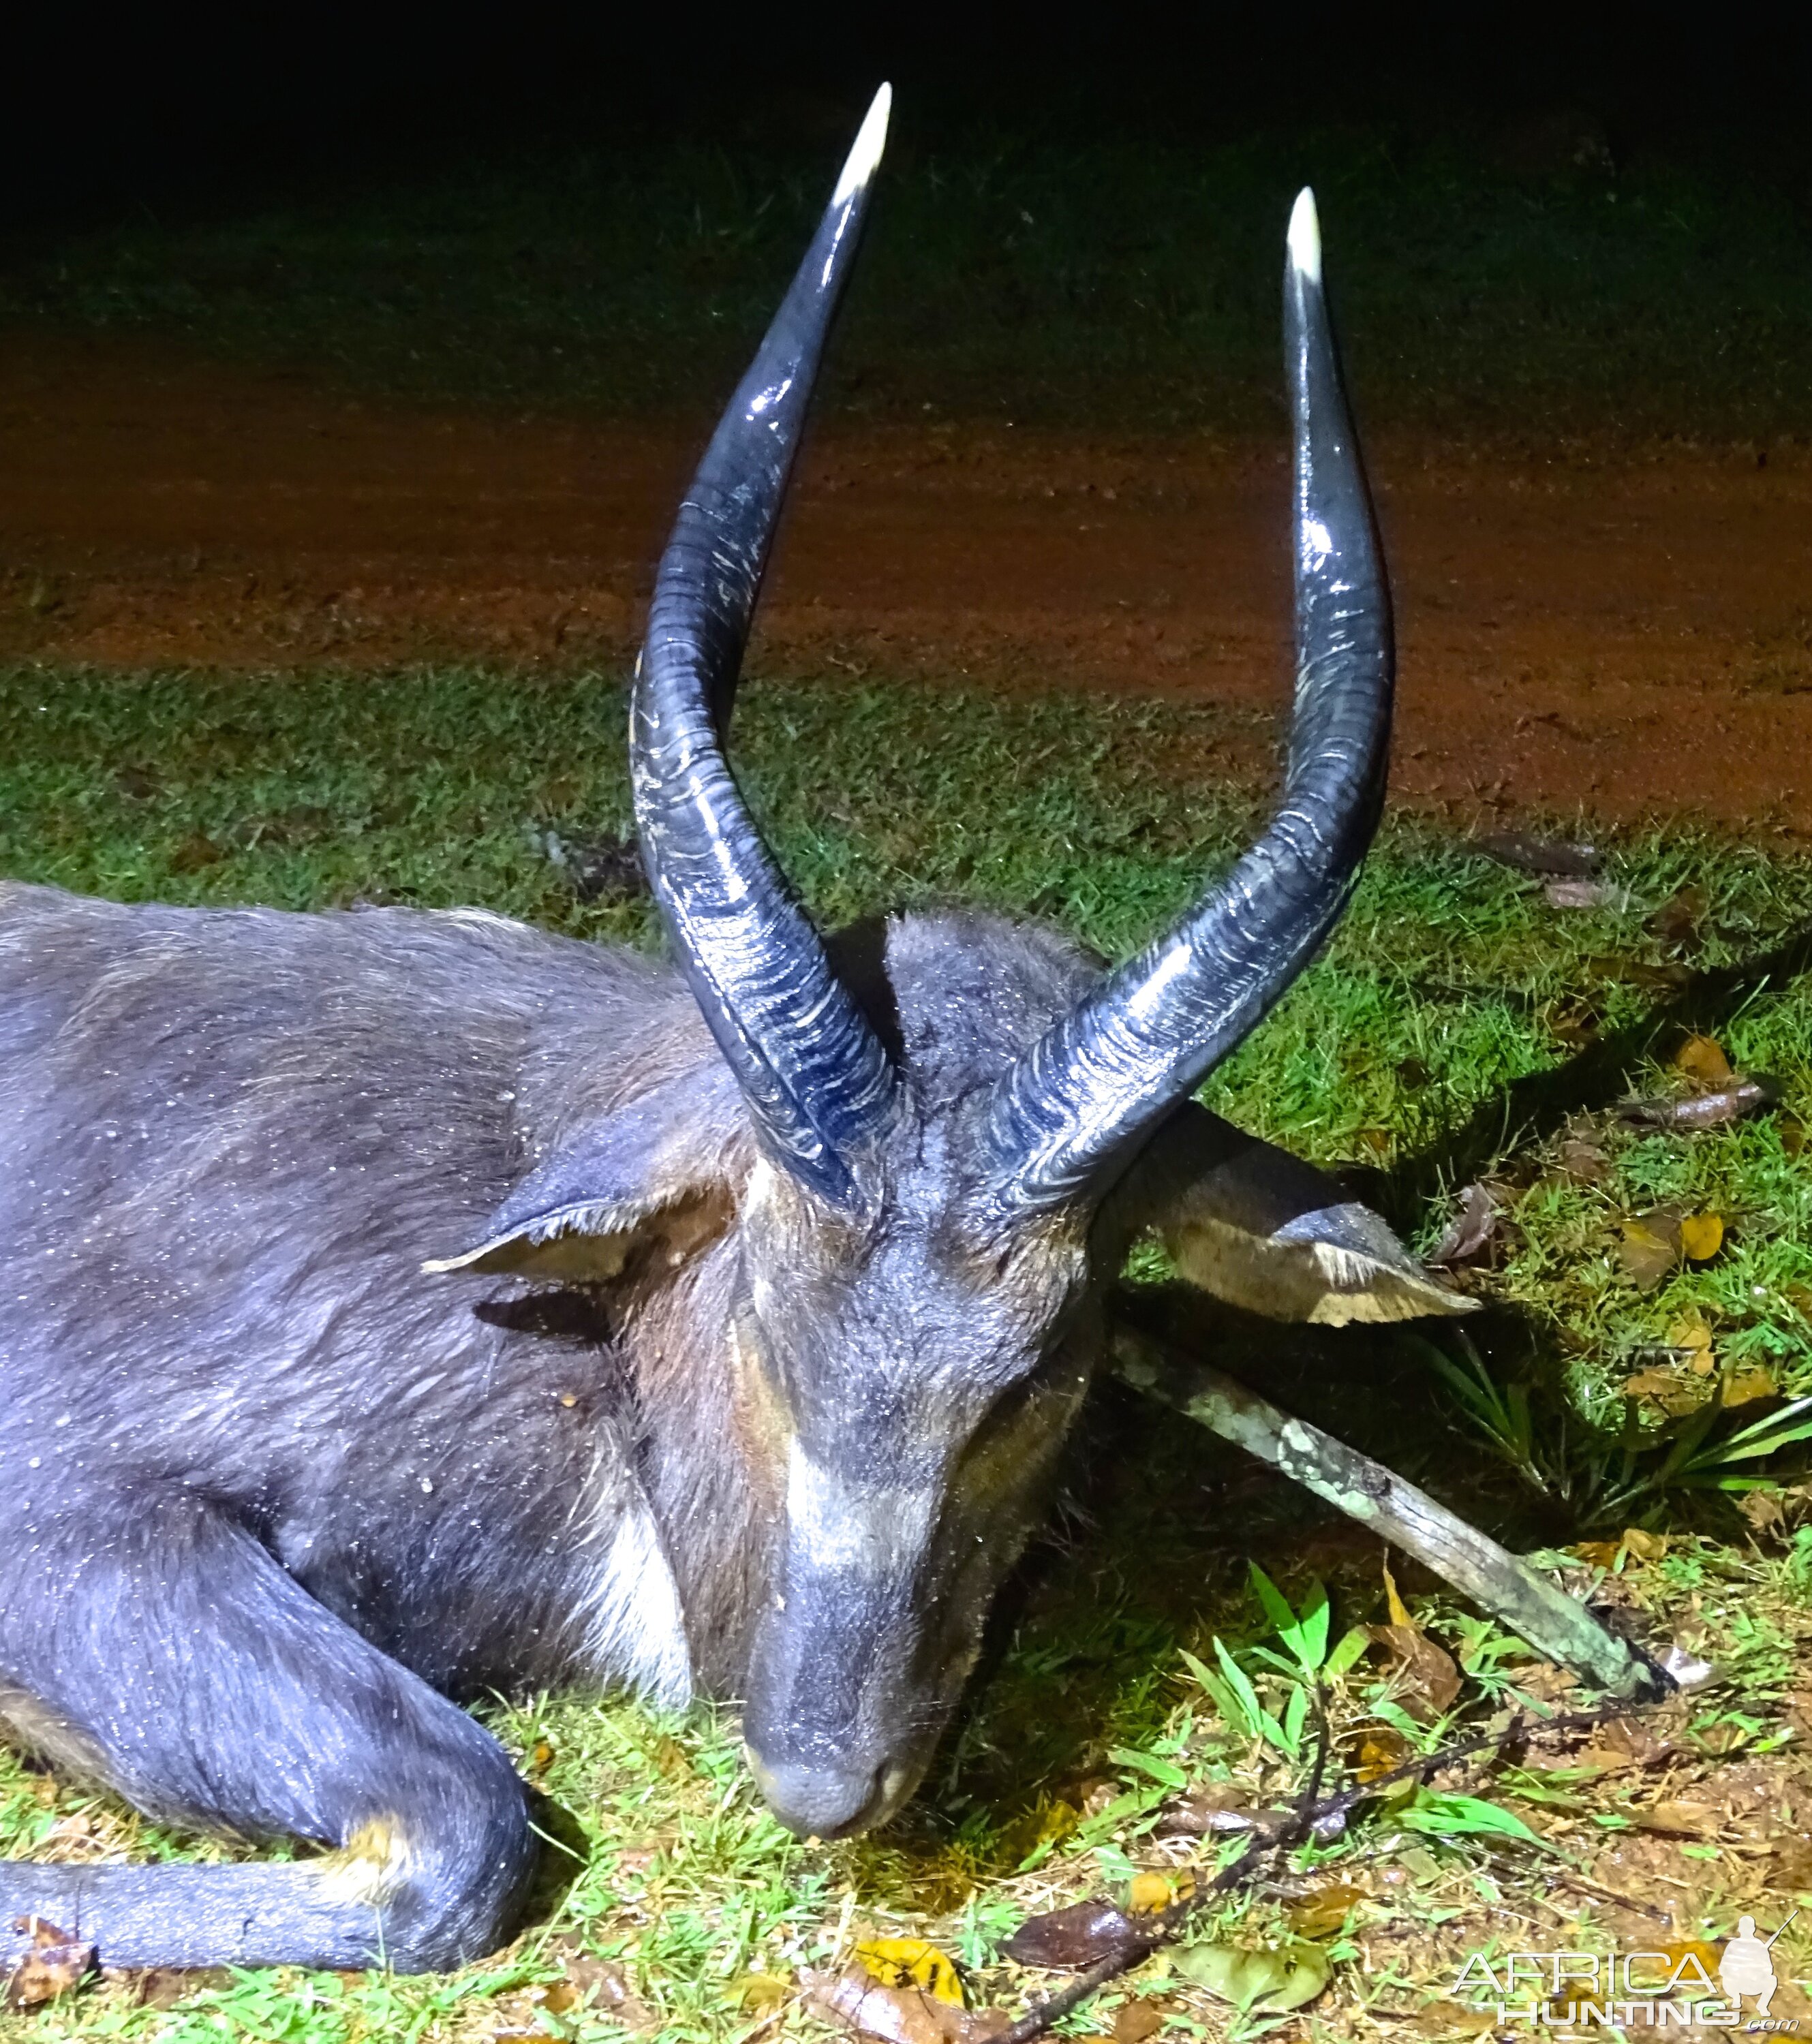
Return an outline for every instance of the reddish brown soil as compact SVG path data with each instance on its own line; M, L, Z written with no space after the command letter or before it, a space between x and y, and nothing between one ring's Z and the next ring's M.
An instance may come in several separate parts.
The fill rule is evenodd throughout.
M0 653L119 663L379 664L417 656L618 662L633 644L651 565L696 444L696 432L482 416L356 402L310 385L127 348L0 338ZM1398 594L1402 682L1398 794L1415 805L1506 806L1629 817L1696 812L1724 824L1812 833L1812 459L1803 451L1488 455L1380 438L1371 457ZM1014 686L1062 684L1211 698L1248 713L1252 766L1284 692L1287 563L1282 451L1185 441L1056 439L928 422L924 428L826 432L811 451L766 609L758 662L771 668L968 676Z

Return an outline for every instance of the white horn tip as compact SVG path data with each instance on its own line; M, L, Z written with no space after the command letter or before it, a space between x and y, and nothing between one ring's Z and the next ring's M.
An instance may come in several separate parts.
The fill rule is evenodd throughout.
M1310 283L1318 286L1321 280L1321 245L1318 216L1312 190L1306 186L1298 195L1291 213L1287 233L1287 244L1291 259L1296 271Z
M833 206L842 204L870 181L882 156L885 145L892 97L891 83L883 83L876 93L847 159L833 198Z

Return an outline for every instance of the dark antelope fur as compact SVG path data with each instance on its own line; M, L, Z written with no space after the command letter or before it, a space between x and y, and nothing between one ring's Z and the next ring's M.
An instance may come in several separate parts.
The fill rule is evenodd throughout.
M328 1849L291 1864L0 1865L0 1963L33 1912L95 1942L109 1964L451 1966L507 1936L533 1859L521 1783L459 1699L567 1682L741 1698L752 1769L773 1810L799 1832L844 1835L883 1820L911 1792L959 1697L992 1595L1038 1517L1046 1477L1102 1345L1102 1298L1136 1235L1157 1228L1188 1278L1252 1308L1333 1322L1452 1308L1378 1221L1310 1170L1218 1122L1188 1096L1290 984L1339 913L1375 824L1385 771L1391 680L1388 601L1322 306L1314 213L1306 194L1292 222L1285 307L1297 439L1298 704L1283 806L1257 847L1168 938L1107 977L1060 936L980 914L913 915L821 943L754 834L721 752L738 663L823 338L854 249L885 124L884 95L871 114L803 268L706 457L660 568L630 734L641 843L677 966L552 936L478 912L296 914L121 906L20 886L0 890L0 1192L6 1264L0 1297L0 1725L60 1771L106 1783L160 1821Z

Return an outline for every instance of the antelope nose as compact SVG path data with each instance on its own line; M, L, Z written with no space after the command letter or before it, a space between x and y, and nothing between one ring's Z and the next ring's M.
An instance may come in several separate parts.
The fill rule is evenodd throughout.
M871 1769L788 1762L766 1762L751 1750L748 1758L764 1800L777 1820L799 1836L831 1839L854 1836L871 1826L887 1813L893 1769L887 1766Z

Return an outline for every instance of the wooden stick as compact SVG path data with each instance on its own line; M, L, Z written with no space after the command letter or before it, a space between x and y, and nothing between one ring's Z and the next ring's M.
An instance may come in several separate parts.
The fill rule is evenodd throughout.
M1581 1604L1388 1468L1281 1410L1214 1366L1177 1351L1121 1320L1114 1328L1113 1354L1117 1373L1127 1384L1173 1408L1283 1473L1427 1566L1539 1653L1613 1696L1638 1700L1656 1700L1674 1689L1670 1677L1637 1647L1610 1631Z

